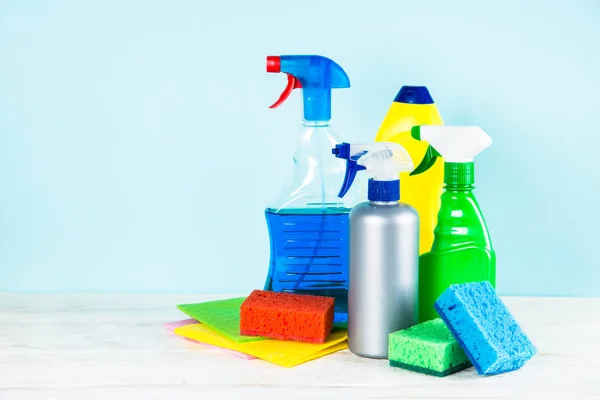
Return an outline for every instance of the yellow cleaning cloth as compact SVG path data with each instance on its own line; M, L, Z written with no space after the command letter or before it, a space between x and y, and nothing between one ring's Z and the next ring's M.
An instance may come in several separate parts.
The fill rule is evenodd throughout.
M203 324L194 324L175 328L174 333L181 336L204 343L248 354L284 367L291 367L323 356L347 348L347 331L339 331L331 333L327 338L326 342L322 344L314 344L289 341L271 340L243 343L238 343L219 334L210 328Z

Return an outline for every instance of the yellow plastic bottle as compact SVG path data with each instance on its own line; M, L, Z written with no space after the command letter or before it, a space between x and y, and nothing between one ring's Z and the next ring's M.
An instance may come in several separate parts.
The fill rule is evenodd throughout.
M398 93L387 114L376 136L376 141L396 142L407 150L413 160L433 160L434 164L426 172L416 175L411 175L406 172L400 174L401 180L401 201L409 204L417 210L420 218L420 232L419 255L431 250L434 237L434 232L437 222L437 214L439 210L443 184L444 161L426 157L425 154L428 150L428 143L415 140L411 137L411 127L418 125L442 125L443 121L435 104L426 87L422 86L403 86Z

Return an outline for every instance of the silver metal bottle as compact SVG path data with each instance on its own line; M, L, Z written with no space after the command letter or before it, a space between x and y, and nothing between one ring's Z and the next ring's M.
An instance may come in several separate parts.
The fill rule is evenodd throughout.
M355 205L350 214L350 245L348 311L348 331L349 349L356 355L373 358L388 358L388 337L390 333L417 324L418 274L418 254L419 221L417 211L407 204L396 201L369 201Z

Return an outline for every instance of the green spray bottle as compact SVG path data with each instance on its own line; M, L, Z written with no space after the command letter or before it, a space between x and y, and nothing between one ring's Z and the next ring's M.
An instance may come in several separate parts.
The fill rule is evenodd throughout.
M474 184L474 157L492 144L492 138L479 127L437 126L422 125L411 128L412 137L429 143L429 147L422 162L411 174L419 174L433 166L437 157L442 156L444 160L444 191L441 197L441 204L432 247L430 251L421 255L419 261L419 321L423 322L438 317L433 304L449 285L477 281L490 281L495 288L496 264L496 257L484 218L473 192Z

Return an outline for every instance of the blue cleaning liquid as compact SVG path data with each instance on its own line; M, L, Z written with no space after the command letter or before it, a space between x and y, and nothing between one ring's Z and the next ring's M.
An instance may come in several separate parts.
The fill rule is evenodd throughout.
M338 325L343 325L347 320L349 238L349 208L328 208L324 209L291 209L277 212L269 208L265 212L270 236L271 258L265 289L275 291L335 297L335 313L334 322Z

